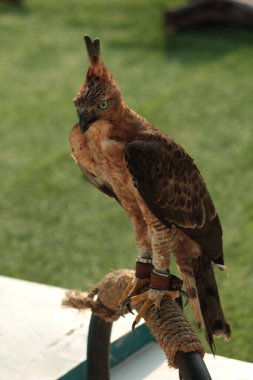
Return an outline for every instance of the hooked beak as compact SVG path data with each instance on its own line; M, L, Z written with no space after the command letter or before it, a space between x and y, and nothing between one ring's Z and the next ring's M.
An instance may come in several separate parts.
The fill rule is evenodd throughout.
M79 119L79 123L80 127L82 133L86 132L89 128L91 124L97 120L97 118L93 112L88 113L87 109L83 108L81 108L78 112Z

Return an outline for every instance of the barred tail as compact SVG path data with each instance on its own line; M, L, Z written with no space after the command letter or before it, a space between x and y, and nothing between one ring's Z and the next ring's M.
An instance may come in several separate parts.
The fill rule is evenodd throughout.
M197 291L195 279L193 276L186 272L181 271L182 277L187 294L188 294L190 306L191 306L195 321L199 329L201 327L202 321L203 320L200 305L199 303Z
M198 298L203 321L205 326L206 334L206 338L213 353L215 352L215 346L213 336L222 337L227 341L231 335L231 331L229 323L225 319L222 309L216 282L212 266L207 256L203 251L199 258L192 260L195 280Z

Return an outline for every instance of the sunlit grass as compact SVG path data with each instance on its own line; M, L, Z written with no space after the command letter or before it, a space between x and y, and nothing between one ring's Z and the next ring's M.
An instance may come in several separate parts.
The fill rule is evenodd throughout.
M253 37L251 32L240 30L220 30L198 31L167 36L163 27L163 11L168 2L164 0L154 2L126 0L68 1L54 2L29 0L16 9L9 5L0 4L0 35L1 57L0 61L1 167L1 274L67 287L84 289L101 278L108 270L123 267L134 267L136 251L131 227L125 214L115 202L99 193L84 180L70 156L68 134L77 117L71 101L82 81L88 65L82 37L85 32L101 38L103 58L119 85L128 104L182 144L195 160L207 183L222 220L226 260L231 272L229 280L218 273L221 296L225 311L232 324L233 338L230 343L217 342L218 354L252 361L252 289L253 203L252 199L253 165L252 140L253 100L251 79L253 63L252 45Z

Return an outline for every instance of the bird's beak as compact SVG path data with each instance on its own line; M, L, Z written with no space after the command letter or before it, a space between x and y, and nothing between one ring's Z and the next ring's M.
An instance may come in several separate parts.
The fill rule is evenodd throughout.
M87 131L92 123L96 121L97 119L93 112L88 112L85 108L81 108L78 112L79 119L79 123L82 134L83 133Z

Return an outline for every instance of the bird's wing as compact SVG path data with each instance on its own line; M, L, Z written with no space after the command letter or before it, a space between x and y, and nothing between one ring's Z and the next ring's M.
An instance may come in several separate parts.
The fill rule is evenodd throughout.
M166 136L159 134L141 136L127 144L124 159L135 186L152 213L164 224L170 228L174 224L182 229L189 236L201 246L206 246L205 249L210 260L218 259L222 254L222 233L219 220L211 198L208 192L204 181L192 158L177 144Z
M132 178L133 182L146 204L157 219L169 228L174 224L193 240L198 243L201 249L200 256L191 260L195 283L202 316L206 330L206 337L213 353L215 348L212 334L229 338L231 334L230 327L223 314L211 261L223 267L222 231L219 219L205 184L194 162L179 145L170 139L160 134L141 136L128 144L125 153L125 162ZM184 251L186 257L190 252Z

